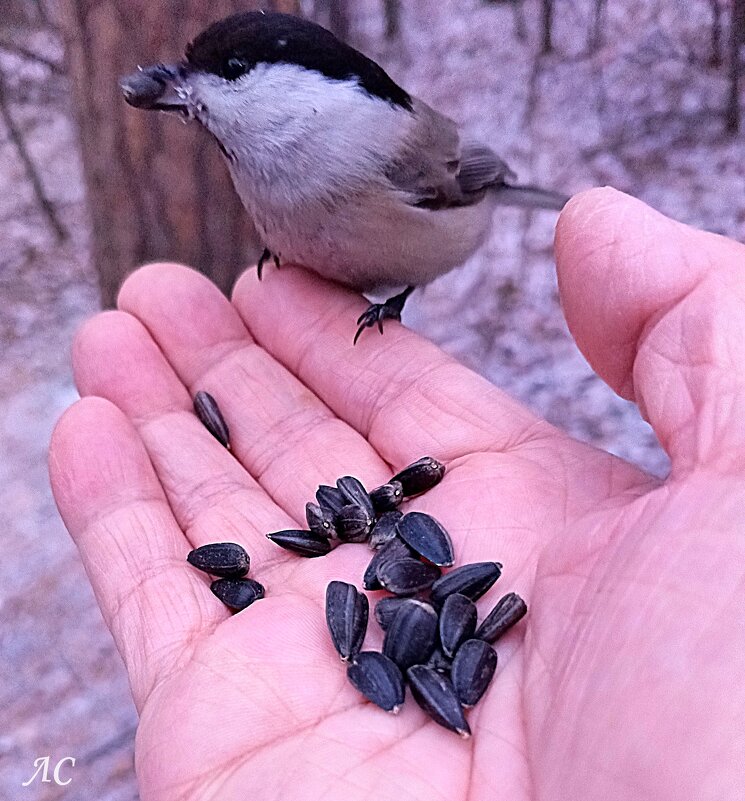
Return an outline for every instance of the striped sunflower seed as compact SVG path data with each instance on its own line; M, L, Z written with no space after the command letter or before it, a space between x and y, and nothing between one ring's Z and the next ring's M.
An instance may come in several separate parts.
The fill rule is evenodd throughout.
M214 595L218 598L227 606L234 610L239 611L245 609L255 601L264 597L265 589L262 584L254 580L245 578L220 578L211 583L210 588Z
M391 478L389 483L396 480L401 483L404 496L408 498L422 493L437 485L443 478L445 471L444 465L431 457L423 457L405 468Z
M401 670L405 671L413 665L427 662L434 649L436 642L438 618L435 610L428 604L415 600L407 600L398 609L395 617L385 633L383 648L383 653L398 665Z
M230 451L229 432L228 427L216 401L210 394L205 391L198 391L195 396L193 402L194 411L207 430L225 447Z
M400 539L394 538L389 541L375 553L366 570L363 577L363 585L366 590L377 590L382 588L378 575L378 571L383 564L387 561L396 560L411 557L411 552L407 545Z
M331 551L331 545L328 538L310 531L300 530L284 530L265 535L271 540L281 547L305 557L314 557L326 555Z
M373 549L378 549L397 536L396 527L397 523L403 516L401 512L395 511L383 513L378 519L372 530L369 541L369 546Z
M407 674L414 698L420 706L438 724L457 733L464 738L470 737L471 732L452 684L447 677L424 665L415 665L408 669Z
M426 666L431 668L437 672L450 678L450 674L452 663L452 659L445 655L441 647L436 647L430 657L426 662Z
M527 606L524 600L516 593L509 593L503 597L486 617L476 631L475 637L490 643L494 642L521 619L527 612Z
M391 481L373 490L369 493L375 513L378 514L395 511L403 500L403 489L400 481Z
M354 504L363 509L372 521L375 517L375 513L371 499L364 486L357 478L350 476L344 476L337 480L336 484L338 489L344 498L347 504Z
M395 617L399 607L409 599L402 597L386 597L379 600L375 606L374 612L375 617L381 628L385 631L387 630Z
M386 711L396 714L404 701L405 688L403 675L395 664L381 653L368 651L359 653L347 668L347 676L352 685L369 700Z
M227 578L240 578L248 573L250 565L250 560L249 556L243 547L236 543L227 542L223 543L212 543L204 545L190 551L187 557L187 561L196 568L212 575Z
M442 649L446 656L453 658L456 652L462 643L472 638L476 629L477 617L477 610L475 604L467 597L457 592L445 598L440 614L439 623L440 640Z
M374 518L368 514L366 510L356 504L347 504L339 511L335 517L334 524L338 538L343 542L363 542L367 540L373 527Z
M319 535L327 537L333 537L336 533L333 524L333 515L326 510L322 509L320 505L309 502L306 505L306 519L310 530Z
M326 618L328 627L334 646L342 659L346 661L356 656L361 649L365 636L368 620L369 606L367 597L352 585L341 581L331 581L327 587L326 596Z
M423 563L414 558L405 558L399 560L385 561L377 570L378 579L385 589L396 595L407 596L412 595L427 589L433 585L440 575L440 569L433 565Z
M501 574L502 565L497 562L482 562L463 565L451 571L436 581L432 587L432 602L437 607L441 606L449 595L459 593L475 601L483 595L495 582Z
M413 550L428 561L442 567L454 565L454 555L452 542L448 534L439 522L429 515L419 512L411 512L404 515L397 525L398 536Z
M346 502L340 491L336 487L332 487L327 485L320 485L316 493L316 499L318 504L324 512L328 513L333 517L339 512Z
M465 707L471 707L479 701L488 687L494 675L497 665L497 655L495 650L483 640L471 639L463 643L456 654L452 664L451 675L453 686L460 703Z

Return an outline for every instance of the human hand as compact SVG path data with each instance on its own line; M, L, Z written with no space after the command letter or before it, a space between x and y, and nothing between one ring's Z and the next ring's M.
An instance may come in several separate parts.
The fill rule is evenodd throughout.
M389 322L384 337L368 335L353 348L350 325L364 301L299 269L272 270L260 286L249 272L235 289L233 305L199 274L171 265L145 266L122 288L119 311L102 313L86 324L74 344L75 375L82 397L60 420L51 444L50 469L57 504L80 551L106 620L125 661L141 721L135 747L142 801L395 799L399 801L570 799L719 801L745 797L745 646L745 483L745 247L685 227L612 190L594 190L572 200L558 223L557 252L562 302L578 344L602 378L641 407L672 459L672 475L662 483L625 462L567 437L414 334ZM469 717L474 736L465 742L434 724L411 702L395 718L370 705L349 685L325 629L324 588L334 578L360 585L370 550L352 545L311 561L282 552L263 535L299 524L317 486L350 472L372 487L424 453L448 463L445 481L415 502L450 530L459 563L497 559L505 565L503 579L479 604L482 615L503 592L515 590L528 600L529 616L498 643L499 665L493 685ZM233 617L212 595L206 578L185 563L187 551L208 541L243 543L252 557L251 575L267 586L266 598ZM215 395L230 425L233 455L221 447L191 414L191 396L201 388ZM372 622L365 647L379 647L380 633Z

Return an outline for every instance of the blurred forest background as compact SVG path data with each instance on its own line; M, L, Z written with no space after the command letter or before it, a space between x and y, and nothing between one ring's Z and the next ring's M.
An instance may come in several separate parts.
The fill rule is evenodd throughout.
M138 64L173 59L206 23L235 9L257 7L248 0L0 0L0 405L0 526L4 555L0 563L0 710L0 797L63 801L128 801L137 798L132 759L136 719L120 661L101 619L76 553L56 513L47 482L46 449L55 418L76 398L69 367L69 344L79 322L113 300L121 277L143 259L180 258L204 270L225 288L258 252L215 150L196 128L162 116L139 114L123 105L115 79ZM744 0L302 0L275 0L273 7L305 14L329 26L383 65L404 87L455 118L501 154L522 179L569 192L607 183L638 196L674 218L743 240L745 233L745 142L740 132L742 52L745 33ZM555 214L500 209L488 244L464 267L413 295L404 320L567 431L664 475L667 460L633 406L618 399L594 376L572 343L559 308L551 251ZM37 757L77 758L68 787L39 783L22 790Z

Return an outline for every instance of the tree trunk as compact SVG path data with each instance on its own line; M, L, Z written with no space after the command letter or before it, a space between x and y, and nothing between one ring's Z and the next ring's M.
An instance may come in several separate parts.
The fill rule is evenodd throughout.
M745 0L733 0L732 4L729 37L729 88L727 108L725 114L727 131L731 133L739 132L740 125L739 88L740 60L740 50L745 38Z
M162 259L177 260L198 268L227 293L239 273L258 256L260 246L233 187L218 148L197 124L181 125L177 117L132 109L125 104L117 81L141 64L175 61L183 55L185 44L205 26L223 16L252 6L244 0L159 0L61 0L61 8L69 72L79 129L92 224L93 254L98 272L103 306L112 306L125 275L144 262ZM277 0L283 11L297 9L297 0Z

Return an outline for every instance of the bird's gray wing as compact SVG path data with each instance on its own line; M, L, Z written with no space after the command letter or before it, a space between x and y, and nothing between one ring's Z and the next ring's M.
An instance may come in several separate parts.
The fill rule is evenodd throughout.
M479 201L487 188L504 185L505 181L514 178L512 171L492 150L483 145L462 142L455 122L416 99L414 103L415 125L404 146L387 168L387 177L396 188L410 195L408 200L411 205L434 209L466 205Z

